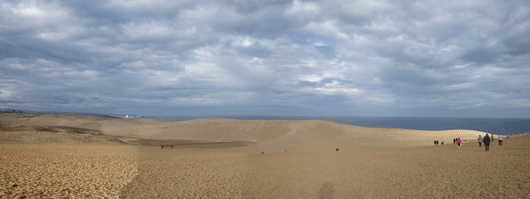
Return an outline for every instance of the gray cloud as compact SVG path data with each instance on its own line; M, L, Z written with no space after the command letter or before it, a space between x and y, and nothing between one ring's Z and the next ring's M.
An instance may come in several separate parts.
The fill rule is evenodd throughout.
M416 1L258 1L101 1L2 1L0 8L0 85L3 107L18 103L35 110L85 110L110 113L121 112L140 114L237 114L403 116L530 117L530 84L529 80L530 46L529 3L524 1Z

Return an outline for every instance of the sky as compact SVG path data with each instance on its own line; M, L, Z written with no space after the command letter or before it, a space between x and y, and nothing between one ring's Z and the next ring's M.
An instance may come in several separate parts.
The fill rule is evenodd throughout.
M160 115L266 115L289 116L346 116L530 118L530 1L469 0L441 1L324 1L196 0L186 1L138 0L116 1L94 0L90 1L52 0L27 1L21 0L2 0L0 4L0 107L40 111L76 111L113 114Z

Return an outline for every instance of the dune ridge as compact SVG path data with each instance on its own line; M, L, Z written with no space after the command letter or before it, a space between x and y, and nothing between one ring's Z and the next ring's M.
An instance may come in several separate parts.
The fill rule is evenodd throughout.
M332 148L386 147L423 146L432 145L434 140L439 140L448 143L454 138L459 137L464 140L475 140L478 135L485 136L485 132L465 130L426 131L418 130L375 128L357 126L322 120L292 120L288 121L276 120L246 120L224 119L200 119L180 122L149 119L136 120L120 118L106 118L94 116L39 114L21 114L14 117L4 113L0 117L2 122L8 124L24 124L28 126L41 126L45 128L51 128L58 126L65 126L93 131L108 136L131 138L144 138L164 140L191 140L215 142L237 141L254 143L253 147L257 150L280 151L288 150L311 151L320 151Z

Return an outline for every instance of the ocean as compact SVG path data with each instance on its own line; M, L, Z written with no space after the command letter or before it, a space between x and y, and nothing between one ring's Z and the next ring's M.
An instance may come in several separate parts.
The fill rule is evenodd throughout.
M530 132L530 118L456 118L434 117L429 117L425 118L421 117L342 117L320 116L233 116L215 116L176 116L154 117L142 117L147 118L175 121L181 121L204 118L222 118L248 120L327 120L347 124L366 127L389 128L398 128L420 130L441 130L462 129L475 130L489 133L507 135Z

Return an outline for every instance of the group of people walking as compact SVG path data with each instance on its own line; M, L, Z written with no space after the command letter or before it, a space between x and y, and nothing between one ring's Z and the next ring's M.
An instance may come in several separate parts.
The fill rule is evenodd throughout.
M491 139L487 133L486 135L483 139L480 134L478 138L479 146L482 147L482 142L484 142L485 150L485 151L489 151L489 147L491 142L493 142L494 138L494 136L492 133ZM499 145L502 145L503 139L501 134L499 134L498 137L498 141Z
M494 137L493 133L490 138L489 134L486 134L484 138L480 135L479 135L478 139L479 147L482 147L482 143L484 143L485 149L485 151L489 151L489 147L491 142L493 142L494 138ZM462 141L459 136L458 138L453 139L453 143L458 145L459 149L462 145ZM498 138L498 144L501 145L502 145L503 139L502 135L500 133L497 138ZM433 144L438 145L438 140L435 140ZM443 142L442 143L443 145Z
M459 149L460 148L462 144L462 142L460 138L460 137L453 139L453 143L456 144L458 144Z

